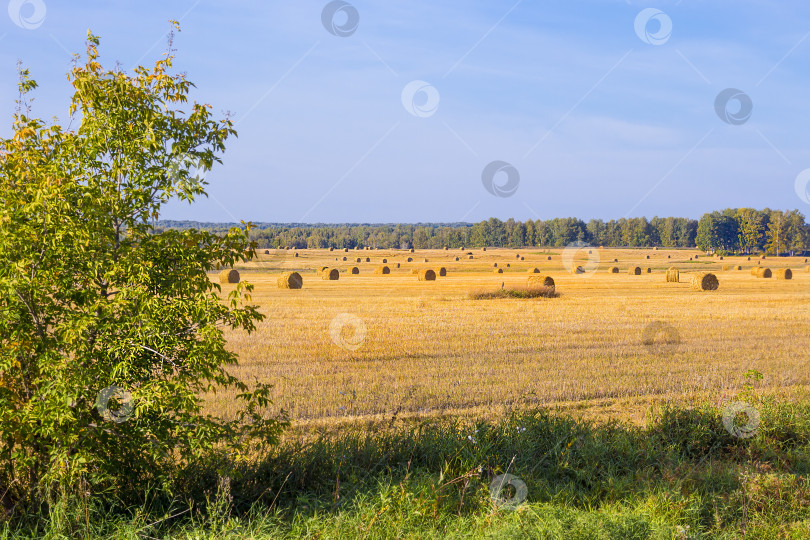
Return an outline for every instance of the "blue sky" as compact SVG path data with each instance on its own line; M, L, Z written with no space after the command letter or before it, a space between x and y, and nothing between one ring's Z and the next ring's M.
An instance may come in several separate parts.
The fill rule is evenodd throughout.
M795 178L810 165L810 3L803 1L630 2L626 1L351 1L333 20L339 28L353 8L360 20L354 32L344 38L330 33L321 21L327 1L220 1L10 0L10 15L0 19L0 111L2 136L9 135L15 95L15 61L22 60L39 83L34 112L41 117L65 117L70 91L66 78L72 52L81 52L88 27L101 37L102 59L107 66L150 64L164 51L169 18L181 19L175 66L197 85L192 98L236 115L239 137L230 141L221 165L208 173L210 197L190 205L172 202L161 217L210 221L335 222L435 222L476 221L490 217L528 219L568 216L608 219L644 215L700 216L704 211L739 206L810 209L795 191ZM728 87L741 90L753 104L750 116L737 125L724 122L715 111L715 97ZM506 162L520 175L516 190L506 193L484 188L482 172L493 160ZM403 91L412 81L424 81L435 103L422 91L403 101ZM636 32L636 17L649 7L658 13ZM504 171L492 178L492 185L503 187L508 175ZM735 115L740 103L733 99L724 110ZM671 21L671 33L662 35L661 21Z

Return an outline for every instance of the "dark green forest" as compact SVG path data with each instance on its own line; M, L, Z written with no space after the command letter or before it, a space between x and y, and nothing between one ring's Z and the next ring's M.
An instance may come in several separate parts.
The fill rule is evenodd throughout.
M810 229L803 214L797 210L786 211L765 209L738 208L712 212L703 215L700 220L677 217L642 217L605 221L600 219L556 218L548 220L504 221L494 218L476 223L360 224L301 224L255 223L250 235L259 248L404 248L427 249L469 247L562 247L577 241L597 246L691 248L720 252L787 254L810 250ZM155 224L155 230L196 228L222 233L241 224L161 220Z

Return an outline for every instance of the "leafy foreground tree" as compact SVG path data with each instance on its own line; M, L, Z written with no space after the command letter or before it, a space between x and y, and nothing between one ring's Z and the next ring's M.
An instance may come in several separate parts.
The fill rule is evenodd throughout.
M147 485L166 486L173 468L215 449L228 449L232 456L260 453L276 443L287 422L282 415L268 415L269 387L260 384L251 389L226 371L238 359L225 349L222 327L252 331L263 316L249 302L250 285L241 282L223 302L205 272L253 257L255 246L248 241L249 223L220 236L196 230L155 232L148 226L171 196L190 202L205 193L205 180L196 172L211 169L234 130L230 120L214 121L207 105L193 103L185 114L178 107L186 101L192 84L182 75L172 74L172 48L150 69L139 66L131 76L117 70L105 71L99 63L98 38L88 33L86 64L76 65L68 76L75 90L70 108L72 130L31 118L28 94L37 86L24 69L20 71L20 96L11 139L0 140L0 496L6 509L45 502L68 492L73 485L90 486L90 491L127 488L142 492ZM235 389L242 404L236 416L227 420L204 414L201 395L221 389Z

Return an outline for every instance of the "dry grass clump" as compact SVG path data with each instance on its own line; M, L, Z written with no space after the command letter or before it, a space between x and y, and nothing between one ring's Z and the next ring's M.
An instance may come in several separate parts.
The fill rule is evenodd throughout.
M540 273L540 272L539 268L535 267L533 267L528 269L528 273L532 273L535 274Z
M788 268L781 268L775 270L773 274L776 279L788 280L792 279L792 270Z
M296 272L284 272L278 277L277 284L278 288L285 289L301 289L303 285L303 280L300 274Z
M701 291L712 291L717 290L719 286L719 282L716 276L711 273L703 272L705 273L699 273L693 276L691 283L693 289Z
M338 269L332 268L326 268L320 272L321 278L324 280L339 280L339 273Z
M350 267L348 273L353 275L357 275L360 273L360 269L358 267L354 266L352 267Z
M434 270L430 269L420 269L417 275L419 281L436 281L436 274Z
M447 271L445 267L439 267L437 271L438 276L443 277L444 277L447 275Z
M619 273L620 271L619 267L615 266L611 266L608 270L609 273Z
M641 267L630 267L627 272L631 275L641 275L642 271Z
M680 281L679 274L679 270L674 267L670 267L666 273L666 282L676 282L676 283Z
M755 268L756 271L754 275L758 278L771 278L773 274L771 270L768 268L758 267L760 268Z
M421 269L416 268L412 268L410 273L413 275L418 275L420 270Z
M236 284L240 282L240 276L238 271L234 269L224 270L219 273L219 279L220 283Z

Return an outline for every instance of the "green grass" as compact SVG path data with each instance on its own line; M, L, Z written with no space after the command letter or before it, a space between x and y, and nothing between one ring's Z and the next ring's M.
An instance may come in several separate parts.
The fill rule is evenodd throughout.
M487 290L469 292L468 297L473 300L498 299L509 298L555 298L561 295L546 287L525 287L512 287L486 291Z
M495 423L448 420L404 424L398 419L354 427L306 441L289 441L261 461L237 461L221 454L178 471L172 494L110 492L101 498L63 500L39 515L32 511L0 526L0 538L385 538L650 538L810 538L810 403L756 402L762 421L753 438L735 438L722 426L721 411L708 406L698 409L668 408L653 411L647 428L615 423L594 424L540 410L516 413ZM507 472L520 478L528 487L528 499L514 510L502 508L490 496L489 486L496 475Z

